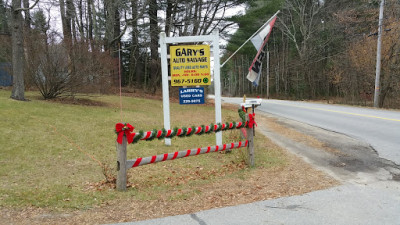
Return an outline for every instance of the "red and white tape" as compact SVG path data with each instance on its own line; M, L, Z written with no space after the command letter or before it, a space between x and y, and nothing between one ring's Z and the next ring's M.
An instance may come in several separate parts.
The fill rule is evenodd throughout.
M199 148L195 149L191 149L183 151L178 151L173 153L169 153L147 157L134 159L135 160L128 160L126 165L128 170L130 168L144 165L163 161L172 160L185 157L192 156L196 155L222 151L243 147L247 147L248 143L247 139L245 142L239 142L208 147Z

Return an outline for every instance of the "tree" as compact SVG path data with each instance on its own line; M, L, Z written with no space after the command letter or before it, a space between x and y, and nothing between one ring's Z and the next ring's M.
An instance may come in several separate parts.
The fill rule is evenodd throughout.
M159 82L161 77L160 68L160 64L158 54L158 45L159 35L158 20L157 11L158 9L157 0L150 0L149 3L149 9L148 13L150 22L150 48L151 60L150 67L151 81L149 85L152 88L151 92L155 94L156 88L160 82Z
M133 80L135 79L137 84L142 84L142 75L139 70L140 66L140 62L139 55L140 52L139 37L138 23L139 19L139 12L138 1L131 0L132 16L132 25L131 40L132 38L130 52L131 50L130 60L130 64L129 71L130 75L128 81L129 86L133 86L134 81Z
M150 92L154 93L159 86L161 82L160 62L158 54L158 41L160 31L164 30L168 36L206 35L211 34L213 30L219 29L223 36L227 29L236 23L229 20L230 16L227 16L226 11L230 8L241 4L247 1L241 0L209 0L205 1L197 0L184 1L180 0L141 0L139 1L131 1L132 17L132 22L128 24L132 27L131 40L127 45L130 52L127 54L130 58L130 66L124 66L129 70L126 74L128 83L132 86L134 80L137 87L144 87ZM162 10L166 18L156 16Z
M11 60L11 43L10 39L9 22L10 12L6 7L3 0L0 0L0 50L1 48L0 55L0 62L10 62Z
M271 1L250 1L245 15L236 15L229 19L231 21L239 25L239 29L232 36L226 48L227 50L226 58L235 51L274 14L281 8L282 0L275 0ZM225 83L225 90L226 94L240 96L254 92L262 94L264 90L261 87L265 86L265 80L261 80L259 89L253 88L251 83L247 81L246 77L252 60L253 60L257 52L252 44L248 43L231 60L226 63L222 70L223 83ZM276 39L270 38L269 45ZM264 68L261 70L265 72L265 65L268 63L263 63ZM279 30L274 29L273 34Z
M12 37L12 56L13 78L13 86L12 90L11 97L16 100L25 100L25 96L24 75L24 61L23 28L23 22L22 11L28 11L34 7L38 2L38 0L30 7L26 8L21 8L21 0L12 0L12 27L11 31Z
M364 37L356 42L350 43L346 53L348 62L347 64L337 62L338 66L335 72L336 75L340 74L341 75L336 77L337 84L340 88L353 102L360 101L364 104L371 102L374 91L376 52L376 39L375 35L365 35ZM399 41L400 35L400 27L395 18L389 18L385 23L387 27L391 27L383 34L382 51L381 91L379 102L379 107L387 106L392 107L396 107L395 102L399 95L400 91L399 82L400 84L400 45ZM394 102L387 103L387 99L392 95Z
M240 0L213 0L203 1L199 0L183 1L179 1L167 0L165 4L162 4L162 9L166 11L165 29L167 36L174 35L182 36L189 35L206 35L211 34L213 30L218 29L222 33L231 26L235 24L226 13L228 9L245 3L250 1Z
M13 86L12 91L11 98L18 100L25 100L24 91L24 73L23 69L24 61L24 54L22 24L23 19L21 12L21 0L12 0L12 27L11 31L12 35L12 54L13 76Z
M3 0L0 0L0 34L4 34L9 33L8 23L7 12L6 7Z

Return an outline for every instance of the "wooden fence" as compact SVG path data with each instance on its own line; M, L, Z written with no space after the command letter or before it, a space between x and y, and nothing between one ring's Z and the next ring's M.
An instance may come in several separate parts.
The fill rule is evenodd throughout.
M149 131L145 132L133 133L133 127L128 124L116 124L116 131L118 135L117 144L117 175L116 188L120 191L125 191L127 183L127 169L148 164L181 158L191 156L234 149L244 147L248 147L249 163L250 166L254 166L254 146L253 142L254 130L254 114L250 116L246 114L246 121L212 125L208 126L203 126L166 130L166 129ZM173 153L168 153L146 157L142 157L131 160L127 160L127 147L128 143L135 143L141 140L149 140L167 138L171 138L177 136L181 137L184 136L188 137L194 134L198 135L235 129L241 129L246 128L247 137L246 141L206 147L200 148L190 149L182 151L177 151Z

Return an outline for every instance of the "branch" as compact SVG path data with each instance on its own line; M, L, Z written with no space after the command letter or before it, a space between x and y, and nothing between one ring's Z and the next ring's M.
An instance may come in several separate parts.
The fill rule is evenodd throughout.
M109 42L110 47L113 43L114 45L114 42L120 39L125 33L127 29L129 23L133 21L133 19L129 19L129 21L126 16L126 11L124 15L125 20L125 24L126 23L124 28L122 32L119 35Z
M225 24L222 28L221 27L219 31L222 33L223 31L232 25L236 24L234 23L236 22L233 22Z
M36 0L35 2L31 7L27 8L20 8L13 10L16 11L28 11L32 9L36 6L39 1L40 0Z
M126 24L123 30L120 34L120 35L116 37L111 41L110 41L109 45L111 45L116 41L120 39L125 33L127 29L128 25Z

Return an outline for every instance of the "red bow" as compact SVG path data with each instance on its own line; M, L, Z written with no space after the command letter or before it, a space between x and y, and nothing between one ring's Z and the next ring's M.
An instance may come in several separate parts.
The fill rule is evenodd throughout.
M133 126L128 123L124 124L120 123L117 123L115 127L115 129L118 134L117 142L120 144L122 144L123 136L125 135L127 138L128 143L132 143L134 135L134 134L130 133L133 132L134 128Z
M249 123L248 124L249 128L253 128L254 125L257 126L257 123L255 121L255 113L251 114L249 114Z

